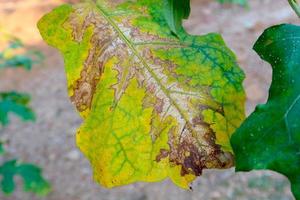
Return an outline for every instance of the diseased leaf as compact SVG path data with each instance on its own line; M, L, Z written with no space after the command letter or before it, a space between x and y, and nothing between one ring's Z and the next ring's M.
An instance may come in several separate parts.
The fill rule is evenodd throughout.
M9 124L9 118L8 114L11 112L17 115L25 121L31 120L35 120L35 115L32 110L29 106L30 101L30 97L26 94L23 94L15 92L4 92L0 93L0 124L5 125Z
M185 188L207 168L227 168L232 166L233 161L229 139L231 134L240 124L244 117L244 93L242 85L244 75L238 66L234 55L225 45L219 34L210 34L203 36L191 36L182 31L179 39L172 34L163 16L162 1L142 0L136 2L128 2L121 4L114 4L109 1L98 1L97 5L90 3L79 4L75 6L65 5L57 8L42 18L38 24L41 34L46 42L60 50L64 57L70 98L85 121L77 131L77 144L93 165L95 180L107 187L122 185L138 181L154 182L170 177L178 185Z
M20 163L15 160L5 162L1 167L0 165L0 175L2 176L1 187L3 192L7 194L11 194L15 189L15 187L14 176L18 175L22 177L24 186L24 191L28 191L33 192L40 195L44 195L48 194L50 190L50 186L48 182L42 177L41 173L41 169L34 165L30 164L26 164Z
M183 29L182 26L182 20L188 18L190 14L190 0L163 0L164 12L163 12L167 23L172 31L174 32L172 33L178 34L181 29Z
M285 24L268 28L262 35L255 44L254 49L261 57L272 65L273 71L273 81L269 93L269 98L266 104L257 106L256 110L250 115L232 137L231 141L236 157L236 171L248 171L254 169L268 169L276 171L287 176L291 182L292 186L292 190L297 200L300 199L300 105L300 27L298 26Z

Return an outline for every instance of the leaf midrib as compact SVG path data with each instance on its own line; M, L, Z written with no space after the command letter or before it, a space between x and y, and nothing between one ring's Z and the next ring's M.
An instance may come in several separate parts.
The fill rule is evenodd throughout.
M288 116L290 112L292 109L300 99L300 93L293 101L291 105L290 105L285 113L283 118L285 123L289 138L289 144L292 143L292 135L289 125Z
M131 42L123 33L115 23L109 16L103 8L97 4L96 3L96 7L102 15L110 24L115 30L118 34L121 39L122 39L135 55L141 62L147 70L152 76L159 86L163 92L167 97L176 109L181 116L185 121L189 130L195 138L196 134L197 135L195 131L194 131L190 122L184 113L180 108L178 104L173 100L168 91L159 80L159 79L156 75L151 69L150 67L142 57L131 43ZM201 144L202 146L204 145L202 144Z
M279 123L283 121L284 122L288 133L289 143L290 145L292 141L292 134L291 134L288 120L288 116L290 112L292 109L300 99L300 94L298 94L291 104L288 107L288 108L283 115L283 116L281 115L279 120L275 122L266 130L265 130L263 135L257 140L256 140L255 144L256 144L261 141L264 137L268 135L271 130ZM267 105L266 103L265 105Z

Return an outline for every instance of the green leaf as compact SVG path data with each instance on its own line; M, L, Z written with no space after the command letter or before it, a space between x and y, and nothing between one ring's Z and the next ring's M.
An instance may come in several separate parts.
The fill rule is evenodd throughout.
M7 58L2 58L2 62L0 62L0 69L6 67L11 67L15 68L22 67L26 69L26 70L30 70L32 67L33 62L31 58L26 55L14 55L14 56ZM0 58L1 60L1 56Z
M33 64L41 63L43 61L44 57L42 53L40 51L36 50L26 50L26 53L21 54L17 52L24 47L23 43L18 39L14 38L9 43L8 47L1 52L0 53L0 69L3 68L9 67L14 68L18 68L20 67L29 70L32 68Z
M190 14L190 0L163 0L164 12L164 16L169 26L173 33L177 34L183 29L182 26L182 20L184 19L188 19L188 18Z
M35 115L32 110L29 106L30 101L30 97L26 94L23 94L15 92L3 92L1 93L0 94L0 124L5 125L9 124L9 118L8 114L11 112L17 115L22 119L25 121L31 120L35 120Z
M246 0L216 0L219 2L223 4L224 3L229 3L238 4L243 6L247 6L248 5L248 1Z
M18 175L22 177L24 186L24 191L28 192L32 192L37 194L40 195L45 195L49 193L51 189L49 183L42 177L41 173L42 173L40 168L32 164L22 163L18 162L15 160L5 162L1 167L0 165L0 175L2 176L1 187L4 193L9 194L11 194L15 189L15 187L14 176Z
M55 9L40 20L38 26L42 36L47 43L59 49L64 56L69 95L84 121L77 133L77 144L90 161L94 171L95 180L107 187L111 187L141 181L151 182L163 180L168 177L177 185L188 188L190 182L202 173L203 168L227 168L232 166L233 162L229 138L244 118L244 103L245 99L242 83L245 76L238 66L234 55L226 46L220 35L214 33L202 36L192 36L181 31L180 39L172 34L163 16L162 0L142 0L137 2L130 1L123 4L114 4L109 1L100 1L96 4L92 3L84 3L73 6L64 5Z
M266 30L255 44L254 49L261 57L272 65L273 71L273 81L269 93L269 98L266 104L257 106L256 110L250 115L232 137L231 141L236 157L236 171L248 171L254 169L268 169L276 171L288 177L292 185L292 190L297 200L300 199L300 75L300 27L298 26L285 24L272 27Z

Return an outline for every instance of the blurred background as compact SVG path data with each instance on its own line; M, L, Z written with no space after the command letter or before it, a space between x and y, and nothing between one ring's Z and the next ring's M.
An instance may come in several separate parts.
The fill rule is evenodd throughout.
M46 45L42 40L36 27L36 23L41 16L60 4L68 2L75 2L78 0L0 0L0 52L7 47L4 40L9 35L20 39L24 43L23 52L35 50L44 55L43 61L35 64L30 71L23 69L25 67L0 69L0 91L7 91L16 90L20 92L30 94L32 100L30 104L36 116L35 122L24 123L18 118L10 115L11 123L5 127L0 125L0 138L4 143L6 153L2 156L4 160L16 157L22 161L34 163L42 168L44 177L51 183L52 191L46 196L40 197L32 193L23 192L21 179L16 177L17 187L13 195L7 196L0 192L0 200L37 200L41 199L50 200L167 200L171 199L212 200L293 200L287 179L281 175L268 171L255 171L247 173L234 173L234 169L224 170L206 170L203 175L194 182L192 191L187 191L176 187L169 180L159 183L140 183L108 190L93 182L92 175L88 162L76 148L74 135L77 127L81 124L81 120L69 100L67 93L63 62L62 58L56 50ZM272 74L270 66L259 58L252 49L253 44L265 28L280 23L299 23L298 19L289 6L287 0L250 0L248 8L230 5L221 5L213 0L192 0L192 13L190 19L183 24L191 34L202 34L210 32L218 32L222 34L227 44L236 53L240 65L247 75L244 85L247 93L247 114L251 113L257 104L266 102Z

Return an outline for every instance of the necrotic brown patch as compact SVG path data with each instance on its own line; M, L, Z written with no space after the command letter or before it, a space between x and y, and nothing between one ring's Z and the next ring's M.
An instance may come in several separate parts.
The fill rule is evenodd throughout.
M107 58L105 53L104 53L108 46L112 43L114 36L113 32L106 23L101 20L96 20L97 16L92 12L89 12L85 17L85 12L81 10L76 10L76 12L70 15L69 22L73 29L73 37L79 44L82 40L84 34L88 27L94 27L94 33L90 41L91 46L87 57L83 65L83 68L81 72L80 77L73 85L73 95L70 97L72 102L80 112L90 109L92 102L93 96L95 92L97 84L100 80L101 76L104 71L104 64ZM82 17L84 19L82 23L81 21Z
M208 131L205 135L210 144L210 147L201 148L193 138L186 138L181 141L176 140L173 131L176 129L172 128L174 129L170 129L169 136L169 141L168 143L170 148L169 150L161 149L159 154L157 155L156 160L158 162L164 158L168 157L171 164L177 165L181 165L181 177L188 174L192 174L196 176L201 176L203 169L218 168L222 169L223 168L228 168L233 166L233 155L230 153L222 151L219 145L214 144L214 134L210 129L206 130Z

